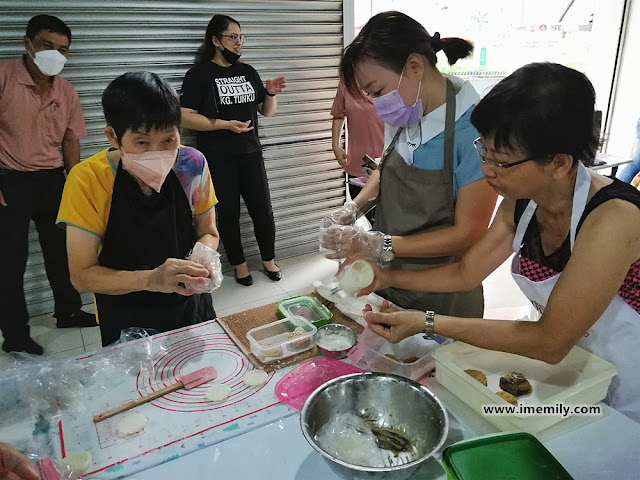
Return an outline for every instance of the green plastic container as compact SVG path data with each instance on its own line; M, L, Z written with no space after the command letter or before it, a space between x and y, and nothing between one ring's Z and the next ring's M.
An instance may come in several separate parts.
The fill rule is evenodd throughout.
M574 480L571 476L551 453L540 442L536 437L528 433L522 432L482 438L457 443L446 448L443 453L443 463L451 480Z
M281 301L277 306L278 317L283 318L297 316L301 316L312 323L315 327L320 327L331 322L333 315L318 299L306 296L296 296Z

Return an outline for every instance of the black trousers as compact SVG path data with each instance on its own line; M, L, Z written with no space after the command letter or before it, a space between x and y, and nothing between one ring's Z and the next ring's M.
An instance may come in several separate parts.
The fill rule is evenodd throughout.
M275 258L275 226L268 184L262 152L246 155L230 155L218 153L215 148L199 148L207 158L218 202L216 209L218 227L228 260L234 266L245 262L240 229L240 195L244 200L248 212L251 217L262 260L269 261Z
M45 270L54 295L56 316L64 316L78 311L81 307L81 298L70 282L67 257L65 230L55 225L65 180L63 169L59 169L30 172L20 172L0 170L0 189L8 206L0 206L0 329L5 339L20 338L30 334L28 324L29 319L23 287L23 277L27 263L29 223L31 219L35 222L44 259Z

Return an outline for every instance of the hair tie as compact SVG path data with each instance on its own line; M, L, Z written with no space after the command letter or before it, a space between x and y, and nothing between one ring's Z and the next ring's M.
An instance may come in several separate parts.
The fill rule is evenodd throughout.
M439 32L435 32L431 38L430 41L434 53L436 53L441 50L442 50L442 43L440 38L440 34Z

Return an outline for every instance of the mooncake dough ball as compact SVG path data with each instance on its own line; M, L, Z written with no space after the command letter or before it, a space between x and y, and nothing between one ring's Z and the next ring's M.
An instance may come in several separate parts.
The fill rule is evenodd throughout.
M144 415L135 413L126 416L119 421L117 426L118 432L121 436L125 436L134 434L139 432L145 427L147 423L147 419Z
M499 392L497 392L497 395L509 403L513 405L518 405L518 401L517 400L514 396L507 392L503 391Z
M268 381L269 376L265 371L261 370L253 369L255 370L248 371L244 376L243 380L246 385L250 387L255 387L260 386L264 384Z
M380 307L380 313L395 313L399 311L399 309L391 305L388 305Z
M88 452L73 452L68 454L67 454L61 463L63 467L68 469L72 472L74 476L80 476L86 474L89 470L93 462L92 454Z
M499 382L500 388L516 397L532 393L532 387L529 382L523 374L518 372L512 372L501 377Z
M486 375L482 372L478 370L472 369L466 369L465 372L480 383L484 385L485 386L487 386L487 380Z
M228 385L222 384L215 384L205 390L205 399L210 402L220 402L226 400L231 394L231 389Z

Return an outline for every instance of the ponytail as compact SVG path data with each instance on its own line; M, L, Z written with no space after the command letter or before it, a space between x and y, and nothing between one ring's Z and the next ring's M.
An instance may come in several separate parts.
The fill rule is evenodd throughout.
M409 56L414 52L424 56L430 64L435 68L437 61L436 53L441 50L445 53L449 64L453 65L460 59L469 56L473 50L473 44L466 40L454 37L441 39L437 31L432 37L421 24L412 18L400 12L390 11L377 14L369 20L351 44L344 49L340 65L340 74L347 90L351 95L357 98L361 97L362 93L355 77L355 65L365 59L370 59L396 73L401 73Z
M442 50L446 55L449 65L453 65L460 59L468 57L473 51L474 47L472 43L463 39L455 37L451 37L447 38L444 38L440 40Z

